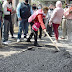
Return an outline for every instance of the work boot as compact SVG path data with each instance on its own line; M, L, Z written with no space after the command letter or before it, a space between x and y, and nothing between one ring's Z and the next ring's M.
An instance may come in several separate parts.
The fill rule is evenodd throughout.
M26 42L31 42L29 38L28 38Z
M34 42L34 46L41 47L37 42Z

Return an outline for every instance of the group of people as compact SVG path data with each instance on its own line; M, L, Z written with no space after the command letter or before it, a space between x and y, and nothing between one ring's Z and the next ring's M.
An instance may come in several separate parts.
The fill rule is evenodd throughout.
M71 26L72 28L72 7L69 7L66 9L67 8L63 9L62 7L62 3L61 1L57 1L56 4L55 8L52 4L48 7L42 7L42 6L40 3L37 8L36 4L33 4L32 7L29 3L28 5L28 0L24 0L24 2L19 3L17 6L17 10L13 10L12 7L12 0L8 0L6 1L2 0L2 4L0 1L1 5L0 12L0 23L3 16L2 34L2 39L4 44L8 44L8 40L9 30L12 36L12 38L14 38L13 35L14 32L13 29L12 17L11 19L12 14L13 14L17 13L18 23L19 21L18 25L19 23L19 28L18 33L17 42L20 42L21 40L22 30L24 34L24 37L25 39L26 37L27 39L27 42L31 42L30 40L34 34L34 46L38 46L37 38L38 34L38 28L39 30L39 37L41 40L42 34L42 30L46 33L47 31L49 35L52 36L52 31L54 31L55 35L56 42L58 42L58 35L59 37L58 29L59 25L60 27L61 21L63 25L64 23L63 30L65 29L65 23L67 26L67 32L69 40L70 41L72 41L70 38L71 38L70 36L72 30ZM29 37L30 38L28 38L27 37L28 31L29 23L31 26L31 33ZM62 37L63 40L65 37ZM63 17L63 21L62 19ZM64 36L64 33L63 34ZM46 37L46 34L45 35Z

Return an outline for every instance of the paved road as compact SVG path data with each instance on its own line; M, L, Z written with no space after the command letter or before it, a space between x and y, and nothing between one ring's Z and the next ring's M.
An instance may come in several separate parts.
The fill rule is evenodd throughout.
M55 48L51 42L47 37L43 38L45 37L42 37L42 40L39 40L38 38L38 43L42 46L40 47L34 47L33 44L33 39L31 40L32 42L30 43L25 42L25 38L24 40L22 35L22 42L18 43L16 41L16 37L15 39L11 39L9 36L9 40L13 41L8 45L3 45L3 48L0 48L0 72L72 72L72 56L69 54L72 54L72 52L68 52L71 51L71 46L68 44L67 44L66 40L61 40L59 37L60 42L56 45L60 48L61 51L59 52L55 52ZM52 37L53 41L55 39L54 36ZM16 33L14 36L17 37ZM32 50L31 48L32 46ZM68 50L70 51L67 51Z

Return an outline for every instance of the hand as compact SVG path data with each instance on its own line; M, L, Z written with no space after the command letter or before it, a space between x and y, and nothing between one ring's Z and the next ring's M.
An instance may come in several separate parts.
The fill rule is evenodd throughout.
M49 21L49 25L51 28L51 21Z
M46 29L42 30L46 33Z
M12 14L16 13L16 10L15 10L10 13Z
M23 18L18 18L19 21L23 20L21 19Z
M0 18L1 20L1 15Z

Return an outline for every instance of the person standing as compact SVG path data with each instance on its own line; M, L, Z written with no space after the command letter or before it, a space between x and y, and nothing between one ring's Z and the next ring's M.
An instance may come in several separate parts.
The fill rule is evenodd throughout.
M57 1L56 4L56 8L55 8L51 17L49 21L49 22L50 27L52 22L54 31L55 34L56 42L58 42L58 37L59 33L58 32L58 28L61 23L62 18L64 11L62 7L62 2L61 1Z
M64 15L67 19L66 28L67 26L67 31L68 41L70 44L71 46L72 44L72 6L66 10L64 14Z
M65 38L67 34L67 29L66 24L67 20L65 16L63 16L62 23L62 35L61 39L65 39ZM68 7L67 5L64 9L64 13L68 8Z
M12 25L11 14L12 14L16 12L17 11L12 11L12 4L11 6L12 0L6 0L8 1L4 1L3 4L3 8L4 16L3 27L2 32L3 30L3 43L6 44L7 44L11 41L8 41L9 32L10 28L11 23Z
M2 7L2 1L0 1L0 45L2 44L1 40L2 42L1 36L2 38L2 16L3 12Z
M24 33L24 37L25 39L28 32L28 25L29 27L28 18L30 17L31 13L31 7L28 3L28 0L24 0L24 2L18 4L17 7L17 15L19 23L19 28L17 41L18 42L22 41L19 39L21 39L22 29Z
M14 12L14 13L11 14L11 18L10 29L11 38L14 38L13 33L14 35L14 26L13 22L14 24L12 17L13 19L13 15L17 12L16 11L15 12L13 8L12 6L12 12L13 10ZM10 0L10 1L11 7L12 5L12 0Z
M54 8L55 7L51 4L50 4L48 12L45 20L45 24L47 31L50 37L51 35L52 37L52 24L50 28L49 24L49 21L53 12ZM46 37L46 34L45 35Z

